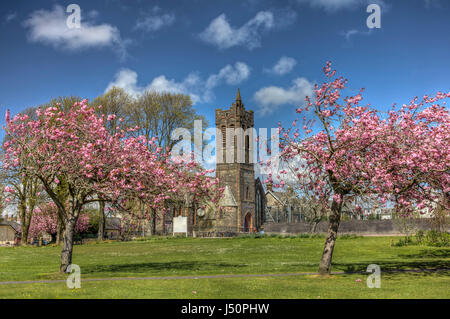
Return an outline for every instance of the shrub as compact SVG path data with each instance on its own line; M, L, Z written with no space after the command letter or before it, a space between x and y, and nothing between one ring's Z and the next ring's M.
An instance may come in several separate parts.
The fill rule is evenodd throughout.
M391 246L398 247L406 246L414 244L414 242L409 236L408 238L404 237L406 238L401 238L397 241L399 242L391 242Z
M422 244L424 242L424 238L425 234L423 230L419 230L416 234L416 236L415 234L418 244Z
M424 240L425 244L429 246L443 247L447 247L450 246L450 234L445 232L439 232L435 230L431 230L426 233Z

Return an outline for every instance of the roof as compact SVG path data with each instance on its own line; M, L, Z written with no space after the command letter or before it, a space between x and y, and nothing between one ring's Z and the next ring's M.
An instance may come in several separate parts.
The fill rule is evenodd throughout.
M241 96L240 95L240 91L238 87L237 92L236 101L241 102L242 102Z
M266 196L267 198L267 194L271 194L280 204L285 205L284 201L283 201L276 195L275 195L273 191L269 190L267 190L266 192Z
M236 201L228 185L226 185L223 195L219 203L220 206L227 207L236 207L238 206Z
M11 221L2 221L1 223L0 221L0 226L9 226L13 228L16 233L20 233L21 231L21 225L18 223Z
M106 217L105 229L112 230L119 230L121 225L121 219L117 217L108 217L107 219Z

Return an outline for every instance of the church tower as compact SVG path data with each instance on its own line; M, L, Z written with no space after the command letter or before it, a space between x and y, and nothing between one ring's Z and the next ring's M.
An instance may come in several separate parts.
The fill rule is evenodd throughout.
M252 232L255 228L255 176L253 158L253 140L254 114L252 110L246 111L238 89L235 101L229 109L222 110L221 108L215 110L215 124L217 129L216 142L216 175L220 181L220 186L224 187L228 186L237 204L237 209L232 218L227 218L227 227L239 232ZM223 218L223 212L219 213L217 219Z

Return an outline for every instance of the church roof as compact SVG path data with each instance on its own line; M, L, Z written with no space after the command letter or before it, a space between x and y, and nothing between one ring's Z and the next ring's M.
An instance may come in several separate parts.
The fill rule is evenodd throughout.
M238 206L236 201L228 185L224 187L226 188L225 189L223 195L219 203L220 206L227 207L236 207Z
M236 101L238 101L242 103L241 96L240 95L240 91L238 87L237 92Z
M267 190L266 193L266 198L269 193L274 199L280 203L280 204L285 205L285 202L278 197L273 191L269 190Z

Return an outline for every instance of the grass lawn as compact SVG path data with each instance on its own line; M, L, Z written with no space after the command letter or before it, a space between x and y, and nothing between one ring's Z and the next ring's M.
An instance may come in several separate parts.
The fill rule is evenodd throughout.
M429 247L421 246L391 247L390 242L398 239L391 237L366 237L362 238L338 238L333 259L332 271L365 271L368 264L378 264L382 270L381 289L369 289L366 285L367 274L354 274L334 275L328 278L313 276L221 278L200 279L103 281L83 282L81 289L69 290L64 283L45 283L0 285L0 298L450 298L450 271L432 273L388 273L382 271L403 269L450 268L450 248ZM82 278L171 276L237 274L263 274L313 272L317 271L324 240L320 238L266 238L231 238L223 239L191 238L155 239L144 241L95 243L75 246L73 262L81 267ZM67 276L58 274L60 247L0 247L0 281L11 281L63 279Z

